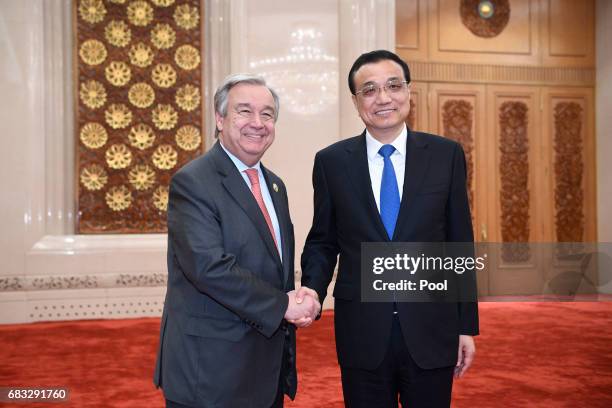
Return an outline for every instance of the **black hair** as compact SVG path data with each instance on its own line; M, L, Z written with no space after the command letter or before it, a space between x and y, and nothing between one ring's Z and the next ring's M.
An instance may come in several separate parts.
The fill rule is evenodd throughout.
M354 74L364 65L379 62L385 60L390 60L396 62L402 68L405 79L409 84L411 80L409 68L406 62L394 53L387 50L376 50L362 54L356 59L351 68L348 75L348 83L350 91L354 96L356 91L354 81Z

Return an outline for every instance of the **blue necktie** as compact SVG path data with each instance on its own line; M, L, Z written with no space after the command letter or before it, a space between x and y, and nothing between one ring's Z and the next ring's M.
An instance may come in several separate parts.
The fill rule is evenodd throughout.
M387 232L389 239L393 239L394 231L400 207L400 198L396 176L392 162L390 157L395 150L394 146L388 144L382 146L378 153L383 156L384 162L380 193L380 212L381 218Z

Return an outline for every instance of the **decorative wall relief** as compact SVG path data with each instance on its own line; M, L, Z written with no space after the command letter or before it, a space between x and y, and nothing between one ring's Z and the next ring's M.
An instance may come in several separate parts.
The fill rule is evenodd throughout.
M502 249L502 260L506 262L525 262L529 260L530 256L529 246L525 244L529 241L530 232L529 221L530 198L529 189L529 144L527 131L528 127L528 106L522 102L503 102L499 109L500 141L499 145L500 153L499 167L501 184L500 192L501 226L502 243L519 243L515 245L504 245Z
M500 34L504 29L508 23L510 18L510 7L509 0L461 0L460 9L460 13L462 22L475 36L486 38L491 38Z
M467 179L468 195L472 217L474 213L473 210L474 190L473 186L474 174L474 151L473 128L473 105L466 100L456 99L445 101L442 108L443 132L444 136L456 141L462 145L465 154L467 166Z
M76 115L78 205L77 228L78 233L148 233L165 231L169 181L173 173L203 151L201 91L202 20L200 0L76 0L75 5L75 29Z
M584 237L584 218L583 205L584 201L583 180L584 165L583 160L583 143L582 139L583 111L582 107L576 102L558 102L554 108L554 161L555 183L554 195L555 205L555 217L556 237L559 242L581 242Z

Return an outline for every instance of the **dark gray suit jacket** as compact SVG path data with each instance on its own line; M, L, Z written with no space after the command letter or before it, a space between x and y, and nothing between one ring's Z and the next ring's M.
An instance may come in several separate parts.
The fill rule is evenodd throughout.
M280 226L283 254L282 263L264 218L248 186L218 142L208 153L188 164L176 173L171 181L168 214L168 285L161 325L160 340L154 382L163 389L166 398L187 405L201 407L268 407L273 403L282 373L285 393L294 398L297 384L295 372L295 328L282 320L288 304L286 292L294 288L294 238L285 186L279 177L261 166L270 192ZM283 352L288 362L281 368Z

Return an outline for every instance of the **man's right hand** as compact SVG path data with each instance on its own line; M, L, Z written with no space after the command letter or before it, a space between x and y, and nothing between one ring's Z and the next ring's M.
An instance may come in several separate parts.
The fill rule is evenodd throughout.
M315 297L308 291L300 290L300 297L296 296L299 293L294 290L287 293L289 300L288 307L284 317L289 322L299 327L306 327L311 324L320 312L321 306L317 298Z

